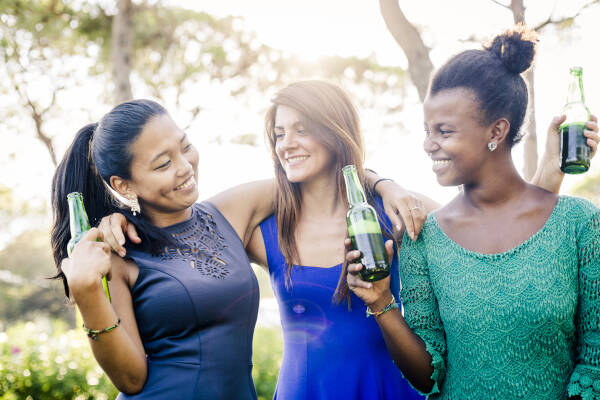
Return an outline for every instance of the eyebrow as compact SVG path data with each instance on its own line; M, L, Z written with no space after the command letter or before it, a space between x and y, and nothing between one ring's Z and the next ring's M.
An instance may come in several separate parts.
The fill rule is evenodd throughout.
M158 154L151 160L150 164L154 163L156 160L164 155L168 154L168 150L166 150ZM180 144L181 142L182 144L187 137L187 134L185 132L180 140Z
M297 121L292 124L292 127L297 128L299 126L303 126L303 123L301 121ZM283 126L277 125L276 126L275 124L274 129L284 129Z

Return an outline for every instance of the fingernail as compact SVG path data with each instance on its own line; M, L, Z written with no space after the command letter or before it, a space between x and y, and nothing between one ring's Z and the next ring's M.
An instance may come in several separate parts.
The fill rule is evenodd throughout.
M120 250L119 253L120 256L123 257L126 255L126 251L124 250Z
M401 225L397 224L399 225L396 225L396 230L399 231L401 230Z

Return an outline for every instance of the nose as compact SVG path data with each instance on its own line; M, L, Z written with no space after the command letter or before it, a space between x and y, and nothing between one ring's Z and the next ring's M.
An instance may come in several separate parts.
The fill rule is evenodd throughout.
M295 147L296 143L295 141L294 134L290 132L285 133L283 137L278 140L277 143L278 144L280 149L284 151Z
M190 161L185 156L181 155L180 155L176 161L176 167L177 175L180 176L185 176L190 175L192 170L193 170L193 167Z
M439 149L439 145L435 139L434 140L433 135L430 134L426 136L424 141L423 144L424 151L429 154L433 153Z

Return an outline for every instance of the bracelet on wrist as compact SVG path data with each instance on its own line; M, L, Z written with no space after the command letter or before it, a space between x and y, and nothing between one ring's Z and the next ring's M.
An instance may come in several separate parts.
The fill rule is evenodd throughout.
M99 335L105 333L109 332L113 330L119 326L121 322L120 318L118 318L117 322L113 325L101 330L97 330L86 328L84 324L82 326L88 337L95 341L97 341Z
M391 300L384 308L379 311L377 311L373 312L367 305L366 312L366 317L373 316L376 318L393 309L399 309L399 305L396 301L395 297L392 294L392 298Z
M392 181L393 183L393 179L389 178L379 178L374 184L371 190L373 192L371 193L376 193L376 187L380 182L387 181Z

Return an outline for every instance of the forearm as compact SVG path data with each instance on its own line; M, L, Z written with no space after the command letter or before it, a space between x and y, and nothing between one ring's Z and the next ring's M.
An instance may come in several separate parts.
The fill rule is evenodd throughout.
M95 358L114 384L120 391L130 394L138 392L142 389L147 377L147 368L145 356L136 345L122 324L108 332L99 334L95 340L89 340ZM111 304L105 296L101 284L87 288L83 294L74 295L76 303L81 313L85 327L90 329L101 330L116 324L119 318Z
M431 379L433 373L432 360L431 356L426 350L425 344L421 338L412 331L406 322L400 310L393 309L375 318L381 330L381 331L388 350L397 367L401 370L403 374L413 385L417 389L425 393L429 393L433 387L434 383ZM381 305L373 305L372 309L376 310L385 307Z
M544 154L538 167L530 183L544 189L554 193L559 193L564 177L564 173L560 171L558 158Z

